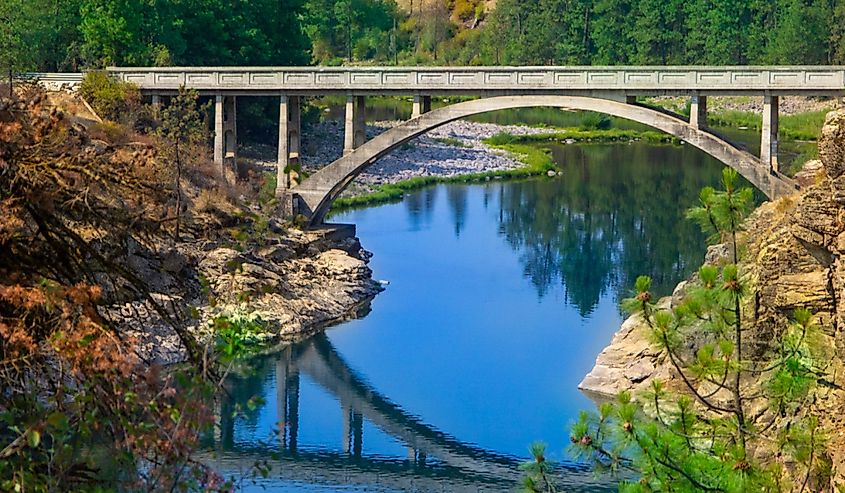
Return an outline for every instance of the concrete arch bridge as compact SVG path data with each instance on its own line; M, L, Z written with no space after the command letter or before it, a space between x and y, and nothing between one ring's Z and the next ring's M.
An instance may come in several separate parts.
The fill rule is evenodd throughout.
M231 67L109 68L110 73L124 81L133 82L156 103L184 86L215 97L215 161L221 163L237 156L236 101L238 97L278 95L280 108L278 154L278 196L286 198L294 210L307 216L312 226L321 223L332 203L355 178L385 154L431 129L464 117L495 110L541 106L594 111L643 123L686 141L738 171L770 199L793 192L797 185L778 170L778 136L779 96L798 95L841 97L845 92L845 67L831 66L699 67L398 67L329 68L325 67ZM286 169L299 158L301 97L337 94L347 95L343 157L327 165L296 186L291 186ZM709 130L706 124L707 96L752 95L763 98L761 153L757 157ZM364 112L367 95L414 96L412 118L366 142ZM637 104L637 96L665 96L690 97L690 118ZM479 97L431 111L432 95Z

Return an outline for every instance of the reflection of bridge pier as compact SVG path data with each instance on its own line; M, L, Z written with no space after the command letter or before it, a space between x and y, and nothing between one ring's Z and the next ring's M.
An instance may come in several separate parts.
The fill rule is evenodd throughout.
M276 400L279 441L282 449L287 449L295 453L297 449L299 420L299 401L300 379L299 370L291 364L291 353L289 347L280 354L276 364Z
M348 404L342 403L341 407L343 420L343 442L342 444L344 453L350 454L356 457L361 457L363 448L362 442L363 438L363 415L355 410Z

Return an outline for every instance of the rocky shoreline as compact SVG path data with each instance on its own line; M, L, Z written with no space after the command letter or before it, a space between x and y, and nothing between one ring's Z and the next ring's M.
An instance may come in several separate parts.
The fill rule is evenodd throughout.
M160 260L139 254L129 258L128 262L144 266L156 280L160 291L152 298L175 318L180 318L205 346L213 343L212 322L218 316L246 316L259 321L265 332L257 335L265 346L293 342L309 336L330 325L356 316L358 311L384 288L372 278L372 272L367 264L371 254L361 248L352 227L338 226L305 232L291 229L260 247L245 251L217 245L184 244ZM127 336L135 339L141 356L151 362L167 365L186 360L186 352L173 328L156 311L152 303L136 300L112 306L109 314L126 332ZM185 307L193 307L193 313L186 316ZM184 290L184 284L193 285L192 289Z

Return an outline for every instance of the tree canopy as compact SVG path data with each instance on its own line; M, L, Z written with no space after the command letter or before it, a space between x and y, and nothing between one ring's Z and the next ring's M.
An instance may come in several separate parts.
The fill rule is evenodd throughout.
M845 0L536 0L500 0L495 3L476 0L272 0L7 0L0 5L0 65L21 70L74 70L114 65L273 65L373 63L498 65L595 64L845 64L845 26L836 20L845 15Z

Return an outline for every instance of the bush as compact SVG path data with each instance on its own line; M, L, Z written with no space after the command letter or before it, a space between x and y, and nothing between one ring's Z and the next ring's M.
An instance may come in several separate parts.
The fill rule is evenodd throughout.
M611 128L612 122L608 116L603 114L592 112L585 112L579 128L583 130L606 130Z
M99 71L86 73L79 90L80 95L91 104L100 117L113 121L127 121L131 113L140 108L141 104L140 92L136 85L115 80L105 72Z

